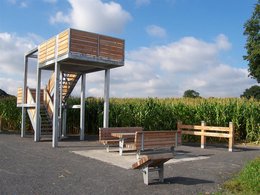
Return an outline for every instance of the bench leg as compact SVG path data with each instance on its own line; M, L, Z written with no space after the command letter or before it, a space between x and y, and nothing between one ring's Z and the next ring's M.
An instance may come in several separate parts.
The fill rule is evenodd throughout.
M233 137L231 138L229 138L229 147L228 151L231 152L233 151Z
M204 149L205 148L206 138L203 134L201 137L201 148Z
M106 151L109 152L110 150L109 149L109 145L106 145Z
M159 178L159 182L163 183L164 181L164 165L162 162L162 164L158 166L158 172Z
M157 167L152 168L150 171L158 171L159 181L159 182L163 183L164 181L164 163L161 164ZM144 184L149 185L149 166L144 166L146 167L142 168L143 176Z
M146 167L142 169L143 175L144 184L149 185L149 168L147 165Z
M119 155L122 156L123 154L124 140L125 139L120 139L119 144Z

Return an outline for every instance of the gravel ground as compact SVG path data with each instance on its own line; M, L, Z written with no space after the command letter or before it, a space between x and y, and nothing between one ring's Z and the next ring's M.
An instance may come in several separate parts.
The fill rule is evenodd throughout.
M184 153L196 156L207 156L211 158L200 160L183 162L175 164L169 164L165 165L165 183L159 183L155 180L151 181L151 185L148 186L144 185L141 172L137 170L128 170L100 161L75 154L70 151L99 149L106 150L96 140L91 137L84 141L80 141L72 139L59 142L59 147L54 149L51 146L51 141L44 138L41 142L35 143L31 135L23 139L19 135L9 134L0 134L0 194L63 194L122 194L140 194L145 195L158 194L162 195L173 194L206 194L217 191L223 182L230 178L241 169L246 162L260 155L260 148L248 146L236 146L234 152L228 152L227 147L209 146L205 149L200 149L198 145L190 146L181 146L177 148L177 152ZM152 173L151 178L156 178L155 173Z

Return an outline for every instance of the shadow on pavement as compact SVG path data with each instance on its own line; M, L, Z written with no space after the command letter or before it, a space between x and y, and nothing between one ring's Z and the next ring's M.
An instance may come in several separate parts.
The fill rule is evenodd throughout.
M164 184L175 184L190 185L202 184L207 183L214 183L214 181L206 180L192 178L186 177L172 177L170 178L165 178L164 180Z

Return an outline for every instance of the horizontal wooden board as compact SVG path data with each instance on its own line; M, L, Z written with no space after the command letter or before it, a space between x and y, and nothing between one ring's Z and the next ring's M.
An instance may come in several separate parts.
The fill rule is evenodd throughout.
M99 35L99 37L100 41L104 41L105 43L105 41L110 42L118 42L116 43L124 44L124 40L116 38L103 35Z
M65 50L68 51L68 45L66 44L62 44L64 45L60 45L58 49L58 53L60 53L60 52Z
M109 59L119 60L123 60L123 56L117 55L115 55L104 53L103 52L98 55L101 57L103 57Z
M220 131L228 131L231 129L228 127L220 127L208 126L203 127L207 130Z
M60 33L58 36L59 39L66 37L70 36L69 35L69 30L67 30L65 31Z
M71 29L70 33L70 37L73 38L78 36L79 37L85 37L94 38L98 38L98 34L93 33L84 31L82 31Z
M76 36L78 37L71 37L70 40L73 41L87 42L98 43L98 39L96 38L86 37L82 37Z
M72 50L72 48L78 47L82 47L87 48L88 47L93 48L97 50L98 49L98 45L94 43L87 42L83 43L77 42L79 43L73 42L71 42L70 46L70 50Z
M68 50L66 49L62 50L61 49L58 53L58 56L60 56L68 53Z
M58 44L61 44L63 42L68 42L69 41L68 37L65 37L61 39L58 39Z

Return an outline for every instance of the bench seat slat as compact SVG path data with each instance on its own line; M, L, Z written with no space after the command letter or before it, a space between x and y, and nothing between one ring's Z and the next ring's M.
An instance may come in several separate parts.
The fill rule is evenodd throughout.
M158 153L160 154L155 154L145 155L140 158L137 162L132 165L132 168L135 169L139 169L143 167L143 166L154 167L169 160L173 158L173 154L171 153L160 153L162 154Z

